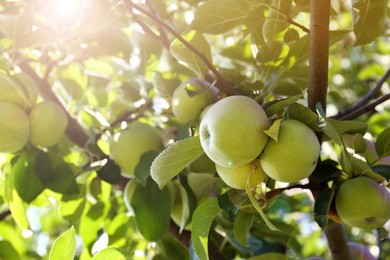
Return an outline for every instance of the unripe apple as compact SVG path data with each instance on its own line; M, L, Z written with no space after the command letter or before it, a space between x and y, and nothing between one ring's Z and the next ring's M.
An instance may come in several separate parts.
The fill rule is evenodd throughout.
M212 101L212 96L207 88L206 84L199 79L194 78L184 82L174 91L172 99L172 111L175 117L182 123L186 123L195 119L200 115L203 109L209 105ZM187 90L197 92L194 96L190 96Z
M29 121L27 116L23 110L17 106L11 103L0 102L0 153L13 153L17 152L23 148L27 144L29 137L30 132L30 128Z
M281 122L278 137L278 142L270 138L260 157L260 162L261 166L267 175L278 181L285 182L296 182L309 176L315 168L320 152L320 144L314 132L306 125L299 121L290 119L286 119Z
M338 189L336 194L335 201L336 211L343 222L350 226L355 227L369 229L378 228L384 225L390 219L390 193L387 189L368 177L361 176L350 179L342 183Z
M261 106L257 102L250 98L245 96L230 96L219 101L209 108L202 119L200 125L199 132L201 145L207 156L217 164L223 167L230 168L242 166L253 161L261 153L267 142L268 137L264 132L269 126L268 118Z
M35 105L32 109L29 116L31 132L30 135L30 141L33 145L45 147L48 147L58 143L63 136L66 128L68 125L68 118L64 110L60 106L55 103L47 101L45 101Z
M357 260L376 260L376 259L371 253L368 248L361 244L353 242L349 242L347 243L352 259Z
M250 174L249 183L249 187L254 187L262 183L266 176L262 168L261 167L258 159L255 160L242 166L233 168L228 168L216 165L217 172L220 178L228 185L233 188L242 190L246 189L246 185L248 180L249 173Z
M139 162L143 154L149 151L161 151L163 147L162 141L162 137L156 129L147 124L139 122L132 122L127 128L122 130L115 134L110 145L110 156L120 167L122 176L130 178L134 176L135 168Z

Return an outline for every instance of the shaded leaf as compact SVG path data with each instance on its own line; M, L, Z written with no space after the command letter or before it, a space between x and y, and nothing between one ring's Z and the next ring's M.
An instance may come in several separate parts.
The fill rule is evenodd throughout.
M214 219L221 210L218 205L217 198L208 198L201 204L197 208L194 212L192 220L192 227L191 240L193 244L196 255L202 260L209 259L208 254L208 238L211 225Z
M181 140L174 143L167 147L164 151L159 154L153 162L151 166L151 176L161 189L174 177L181 172L184 168L204 154L204 152L200 144L200 141L198 136Z
M1 240L3 241L0 241L0 259L8 259L17 260L21 259L18 253L10 242L5 240Z
M319 118L317 114L313 112L308 108L300 104L296 103L295 103L290 106L286 112L285 117L289 119L293 119L301 122L308 126L314 131L320 131L319 124Z
M375 148L380 158L381 157L390 156L390 127L381 132L376 141Z
M171 205L169 192L167 188L160 190L156 183L151 179L149 178L145 186L139 185L136 186L131 200L131 205L134 211L137 225L144 238L150 241L157 241L163 236L169 226L170 218L170 211Z
M155 151L151 151L144 153L141 157L139 162L135 168L135 170L134 174L137 179L138 180L143 184L141 185L146 185L147 178L150 176L150 171L151 165L155 158L158 156L159 152Z
M239 211L234 221L233 232L235 239L240 243L245 246L249 246L248 240L249 236L249 231L252 226L253 223L252 214L244 212L245 211Z
M327 225L328 221L328 212L334 196L335 194L335 190L330 188L326 187L319 193L318 197L315 201L314 208L314 216L315 220L321 228L323 228Z
M288 98L279 100L266 104L265 109L265 111L268 117L270 117L276 114L281 113L285 110L284 109L296 102L302 97L301 95L297 95Z
M106 157L104 166L102 167L98 170L96 172L100 179L101 179L111 184L118 184L121 180L121 172L120 167L111 159Z

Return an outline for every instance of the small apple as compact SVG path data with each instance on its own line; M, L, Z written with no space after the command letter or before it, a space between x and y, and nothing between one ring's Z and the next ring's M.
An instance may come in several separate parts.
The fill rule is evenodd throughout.
M120 131L113 136L113 140L110 144L110 156L120 167L122 176L130 178L134 176L135 168L139 162L143 154L149 151L161 151L163 147L162 137L156 129L146 123L136 122L132 122L127 128Z
M267 142L268 137L264 132L269 126L268 118L261 106L254 100L245 96L231 96L222 99L209 108L202 119L200 124L199 131L201 146L209 158L217 164L223 167L230 168L242 166L251 162L261 153Z
M31 130L30 137L30 142L34 145L38 146L47 147L51 146L59 142L59 140L63 137L65 130L68 125L68 118L64 110L60 106L55 103L46 101L34 105L29 115L30 125Z
M299 121L290 119L286 119L281 122L277 142L272 139L269 140L260 157L260 162L261 166L267 175L278 181L285 182L296 182L309 176L315 168L320 152L320 144L314 132L306 125Z
M217 172L219 176L225 183L231 187L236 189L245 190L248 179L248 176L250 176L249 183L249 187L254 187L262 183L266 176L260 165L260 163L258 159L242 166L233 168L228 168L216 165Z
M368 248L361 244L353 242L348 242L347 245L349 249L352 259L357 260L376 260L376 259L371 253Z
M343 222L350 226L355 227L369 229L378 228L384 225L390 219L390 193L387 189L368 177L361 176L350 179L342 183L338 189L336 194L335 201L336 211Z
M213 98L208 89L206 83L197 78L193 78L186 81L179 85L177 89L174 91L172 99L172 111L175 117L182 123L186 123L195 119L201 114L202 110L206 107L212 102ZM189 95L188 91L194 91L194 96Z
M30 124L27 116L23 110L17 106L11 103L0 102L0 153L13 153L17 152L23 148L27 143L29 138L30 130Z

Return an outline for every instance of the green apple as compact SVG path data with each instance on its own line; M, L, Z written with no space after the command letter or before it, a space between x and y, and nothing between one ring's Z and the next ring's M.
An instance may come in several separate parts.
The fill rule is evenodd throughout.
M213 175L216 171L216 167L214 162L210 159L208 157L205 153L204 155L203 155L192 163L190 164L189 168L191 172L200 173L213 173Z
M163 147L162 138L161 134L153 127L145 123L137 122L132 122L127 128L120 131L114 135L110 145L110 156L120 167L122 176L130 178L134 176L135 168L139 162L143 154L149 151L161 151Z
M338 189L336 194L335 201L336 211L343 222L350 226L355 227L369 229L378 228L384 225L390 219L390 193L387 189L368 177L361 176L350 179L342 183Z
M201 114L202 110L210 104L213 100L212 96L207 88L207 85L199 79L195 78L186 81L179 85L177 89L174 91L172 99L172 111L175 117L182 123L186 123L195 119ZM193 96L189 95L189 91L194 92Z
M200 124L199 131L201 146L209 158L217 164L223 167L230 168L242 166L251 162L258 157L267 143L268 137L264 132L269 126L268 118L261 106L257 102L250 98L245 96L231 96L222 99L209 108L202 119Z
M278 141L271 139L268 142L260 157L260 162L261 166L267 175L278 181L285 182L296 182L309 176L315 168L320 152L320 144L314 132L306 125L299 121L290 119L286 119L281 122L278 137Z
M49 101L45 101L34 105L29 115L31 133L30 134L30 142L34 145L38 146L47 147L54 145L59 142L64 135L64 133L68 125L68 117L63 108L55 103Z
M376 259L371 253L367 247L361 244L353 242L348 242L347 245L349 249L352 259L357 260L376 260Z
M28 117L22 109L15 105L11 103L0 102L0 153L13 153L17 152L23 148L27 143L29 138L30 130L30 125Z
M262 183L266 176L262 168L261 167L258 159L242 166L237 167L233 168L228 168L216 165L217 172L220 178L229 186L233 188L242 190L246 189L246 185L249 177L249 185L251 188L256 186Z

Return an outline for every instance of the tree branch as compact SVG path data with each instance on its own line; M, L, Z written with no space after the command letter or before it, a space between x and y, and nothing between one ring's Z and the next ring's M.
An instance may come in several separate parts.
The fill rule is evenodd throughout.
M125 0L124 2L127 6L136 10L155 21L159 25L166 29L170 33L176 37L181 43L193 53L201 59L209 70L213 73L216 78L216 87L226 94L229 95L233 95L238 94L236 89L235 89L233 84L225 79L207 58L204 54L197 49L187 41L174 29L162 21L157 17L148 11L130 1L131 0Z
M367 105L368 101L374 98L377 93L378 93L382 86L390 76L390 67L386 72L381 78L369 92L359 101L350 107L340 112L332 118L337 119L344 119L345 117L349 117L349 115L357 110L361 109L362 107Z
M370 103L366 105L356 109L356 110L351 112L351 113L345 115L341 118L338 119L345 120L351 120L356 118L375 109L375 107L382 103L383 103L388 100L390 100L390 94L385 94L387 95L384 95Z

